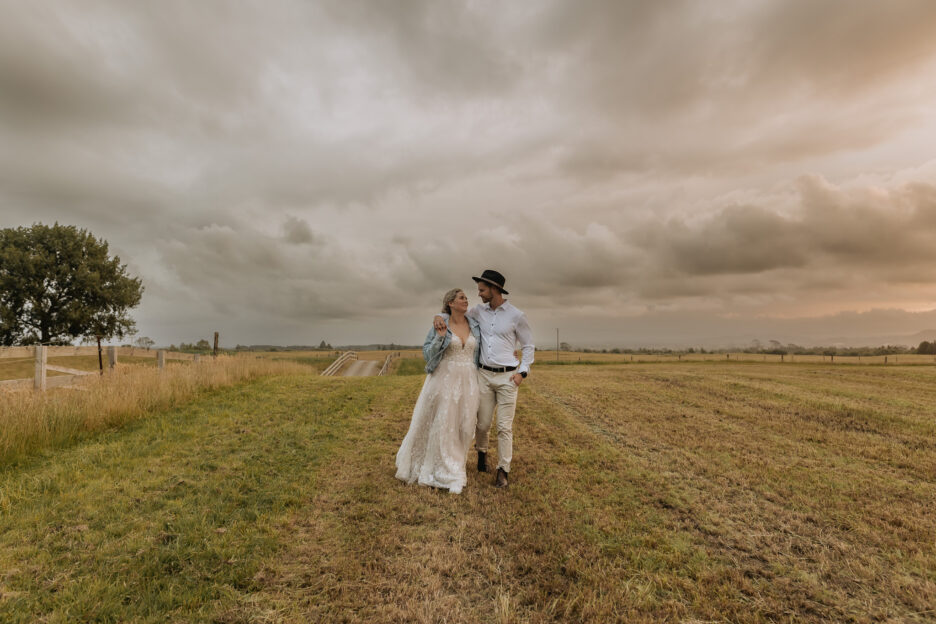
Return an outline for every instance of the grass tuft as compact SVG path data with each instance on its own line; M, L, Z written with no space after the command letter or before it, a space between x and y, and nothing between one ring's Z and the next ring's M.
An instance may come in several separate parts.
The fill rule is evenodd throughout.
M421 376L426 376L425 369L426 363L421 357L417 359L400 359L395 361L395 375L404 376L410 376L414 375Z

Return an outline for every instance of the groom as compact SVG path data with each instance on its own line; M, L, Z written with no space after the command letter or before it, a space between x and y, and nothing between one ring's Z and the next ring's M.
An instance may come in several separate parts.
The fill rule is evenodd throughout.
M488 269L479 277L474 277L482 303L469 310L466 315L480 322L481 350L478 374L480 397L476 434L476 446L479 472L488 472L486 459L490 429L496 407L498 432L497 436L498 462L495 487L507 488L512 454L512 426L519 387L527 376L534 359L534 348L532 332L524 314L505 299L505 278L501 273ZM445 317L438 315L434 319L435 328L442 331L446 328ZM519 342L523 358L518 362L514 350Z

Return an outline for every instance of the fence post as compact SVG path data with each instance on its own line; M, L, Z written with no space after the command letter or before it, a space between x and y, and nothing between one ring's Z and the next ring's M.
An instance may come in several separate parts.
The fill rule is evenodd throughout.
M160 371L165 368L165 360L166 350L157 350L157 367Z
M218 355L219 345L219 332L214 332L213 357Z
M113 370L116 366L117 362L117 347L113 346L109 346L107 349L108 359L109 365L109 369Z
M35 349L35 372L34 387L36 390L45 391L47 387L47 347L42 345L37 345Z
M193 362L197 364L200 360L200 354L194 354L193 358Z

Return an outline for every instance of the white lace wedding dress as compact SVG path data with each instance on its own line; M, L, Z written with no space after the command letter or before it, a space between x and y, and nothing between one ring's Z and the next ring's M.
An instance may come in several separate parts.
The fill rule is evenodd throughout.
M453 493L460 493L466 482L466 455L476 428L479 392L474 354L476 339L472 333L464 344L453 332L452 340L436 369L427 377L415 406L409 429L396 456L397 478L407 482L447 489Z

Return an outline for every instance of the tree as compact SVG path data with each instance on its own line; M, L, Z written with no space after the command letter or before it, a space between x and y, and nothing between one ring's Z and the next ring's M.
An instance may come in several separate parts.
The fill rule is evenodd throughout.
M917 349L917 354L936 354L936 341L932 342L926 341L922 341L919 345Z
M134 333L135 323L128 312L139 304L143 290L141 281L128 275L119 258L109 256L107 242L96 238L87 230L56 224L52 226L37 224L27 227L0 229L0 345L25 344L68 344L79 338L87 340L121 339Z
M153 339L144 336L137 339L135 343L138 347L143 348L148 350L155 345L155 341Z
M196 350L207 351L211 350L211 345L206 339L201 339L192 347Z

